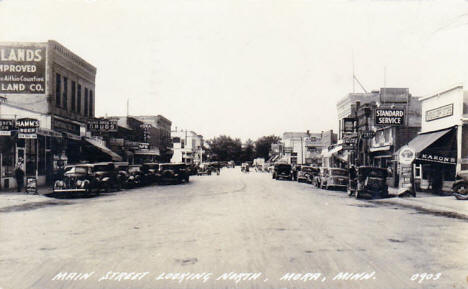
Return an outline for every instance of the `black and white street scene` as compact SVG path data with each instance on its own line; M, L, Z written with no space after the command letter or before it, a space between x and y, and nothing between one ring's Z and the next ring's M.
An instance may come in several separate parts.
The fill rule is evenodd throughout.
M462 0L316 0L158 0L152 1L94 0L0 0L0 233L0 289L207 289L426 288L468 288L468 1Z

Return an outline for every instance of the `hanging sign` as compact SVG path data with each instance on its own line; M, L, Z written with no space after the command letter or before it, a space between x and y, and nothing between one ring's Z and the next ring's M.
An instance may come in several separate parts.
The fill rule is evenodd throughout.
M11 134L11 132L14 128L14 120L12 119L0 119L0 136L10 136Z
M37 130L39 126L39 120L30 118L22 118L16 120L16 126L18 130L18 138L23 139L36 139L37 137Z
M400 126L404 125L404 121L405 111L404 109L386 108L377 108L375 111L375 124L381 126Z
M98 119L99 120L94 120L88 121L87 126L88 126L88 130L95 132L116 132L117 130L117 122L116 120Z

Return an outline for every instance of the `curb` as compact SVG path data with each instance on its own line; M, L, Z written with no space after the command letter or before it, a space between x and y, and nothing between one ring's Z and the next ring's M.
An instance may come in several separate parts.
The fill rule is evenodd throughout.
M395 199L389 199L372 201L375 203L395 205L403 207L408 208L414 209L422 213L430 214L432 215L458 219L468 221L468 214L458 212L453 209L442 208L441 206L435 205L428 205L422 204L416 201L409 199L393 198Z

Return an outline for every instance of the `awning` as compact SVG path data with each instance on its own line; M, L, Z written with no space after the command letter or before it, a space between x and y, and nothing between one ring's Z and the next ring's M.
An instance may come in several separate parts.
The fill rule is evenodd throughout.
M336 146L336 147L332 149L327 151L323 151L322 154L323 157L330 157L334 154L335 154L343 149L343 147L341 146Z
M453 129L446 129L440 131L422 134L421 134L417 136L412 140L408 143L408 146L415 150L416 154L420 153L422 151L431 145L436 141L445 135Z
M155 148L157 149L147 149L135 150L134 153L136 155L144 155L159 156L160 154L159 149Z
M38 128L37 133L38 135L47 136L51 137L62 138L62 133L56 132L56 131L45 128Z
M342 154L338 154L337 157L338 158L345 162L348 162L349 151L346 151Z
M76 135L71 133L66 132L62 132L63 135L67 137L66 138L78 141L81 141L81 136Z
M372 147L368 150L371 152L384 151L386 151L390 150L391 146L389 145L387 146L376 147Z
M112 158L113 161L122 161L122 159L119 155L115 153L111 150L97 141L93 139L89 138L84 138L86 142L87 142L92 145L96 148L100 150L102 152L108 155Z

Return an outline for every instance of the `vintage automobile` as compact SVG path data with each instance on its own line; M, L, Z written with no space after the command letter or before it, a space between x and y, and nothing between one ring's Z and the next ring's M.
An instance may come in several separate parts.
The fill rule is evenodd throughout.
M158 184L171 183L184 183L182 182L188 183L190 176L186 169L187 168L186 164L182 163L161 163L157 172L157 180Z
M323 189L328 189L332 188L337 189L346 189L348 185L348 170L340 168L322 167L320 171L320 174L317 186Z
M356 169L354 173L350 171L350 176L348 186L348 195L353 197L353 195L357 198L375 198L377 197L384 198L388 197L388 186L386 182L387 175L388 173L386 168L382 168L367 166L361 166Z
M297 181L300 182L305 182L311 184L313 183L314 177L318 175L320 171L320 169L315 167L309 166L302 166L300 171L298 171L297 176Z
M250 167L249 163L245 162L241 164L241 172L245 172L245 173L249 172L250 168Z
M117 180L117 174L113 163L109 162L109 163L84 164L70 165L65 167L65 171L63 177L63 179L55 181L53 189L53 193L65 193L71 195L86 195L99 194L99 192L103 190L108 192L112 189L119 189L120 185Z
M158 178L157 173L159 169L159 163L144 163L141 168L142 174L142 180L144 185L148 185L154 183L158 181Z
M119 182L120 186L121 187L128 188L129 186L128 182L129 174L128 172L129 164L128 162L114 162L115 169L117 173L117 181Z
M132 188L144 185L143 178L143 176L142 165L129 165L128 168L128 176L127 185Z
M201 164L200 164L197 170L197 175L201 176L202 175L211 175L212 169L210 163L203 163Z
M468 170L463 170L458 173L457 173L455 181L452 186L453 195L459 200L468 200Z
M228 168L235 168L235 162L232 160L228 162L227 167Z
M272 175L272 178L277 180L282 179L293 180L292 167L290 164L284 163L275 163Z

